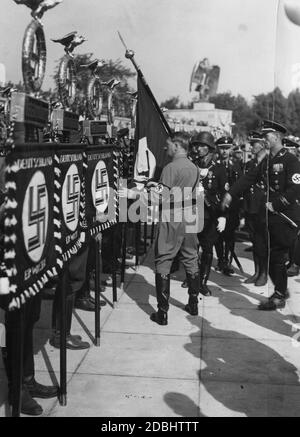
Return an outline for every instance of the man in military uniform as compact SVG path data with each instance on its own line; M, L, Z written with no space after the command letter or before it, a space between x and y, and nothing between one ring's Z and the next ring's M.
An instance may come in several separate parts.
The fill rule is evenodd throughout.
M170 219L166 218L167 211L163 207L170 199L170 190L175 187L183 193L188 187L195 194L199 179L199 173L197 167L187 158L189 143L189 135L178 132L167 140L167 152L172 161L164 167L158 184L153 182L148 184L148 188L162 207L162 215L159 222L155 246L155 276L158 311L151 315L151 320L161 325L168 325L168 316L170 289L170 272L173 261L178 253L186 271L188 286L189 299L185 309L190 315L198 315L199 274L198 259L198 243L196 230L190 233L187 229L188 224L185 219L185 207L193 209L193 199L186 198L175 199L170 205ZM119 192L119 196L134 199L139 197L142 202L148 204L148 195L140 191L122 188ZM184 213L181 221L174 220L175 212L179 208Z
M268 234L266 220L266 211L265 206L267 199L265 186L255 182L248 190L244 192L244 209L247 225L249 229L251 238L253 245L254 274L244 282L249 285L253 283L257 286L262 286L266 285L268 278ZM245 168L245 174L247 174L258 166L258 157L265 154L265 143L263 135L259 132L253 131L249 133L249 140L254 158L246 163Z
M225 215L220 211L220 201L226 190L227 180L225 168L215 158L215 145L214 138L210 132L201 132L192 137L191 142L191 158L200 170L200 175L204 191L204 228L198 235L199 243L202 249L202 253L200 263L200 292L205 296L209 296L212 294L207 284L210 274L213 257L213 248L219 237L219 233L224 231L226 223ZM186 287L186 281L181 286Z
M238 146L234 146L232 150L232 161L237 164L238 164L241 169L243 170L244 166L244 159L243 161L244 152L241 146L237 145Z
M218 260L218 269L226 275L234 274L234 271L231 266L230 255L234 252L235 240L235 232L239 225L239 215L240 201L237 197L232 203L228 213L227 221L225 231L220 235L216 244L215 244ZM226 190L228 190L239 178L242 174L242 170L240 164L236 161L234 162L230 157L230 151L233 146L233 139L230 137L221 137L216 142L216 146L218 147L220 159L218 161L225 169L227 177L227 181Z
M299 265L297 265L296 261L297 255L300 251L300 244L298 234L297 236L293 246L290 251L290 263L289 267L287 271L288 276L291 277L298 276L300 271L300 269ZM300 145L295 141L289 138L284 138L283 143L286 149L297 157L297 149Z
M299 144L297 143L292 139L288 137L283 139L283 144L285 148L286 149L292 154L296 156L297 151L297 147L299 147Z
M267 201L266 206L268 214L267 217L270 245L269 264L269 274L273 283L275 288L274 292L268 300L260 304L259 309L264 310L274 310L278 308L284 308L286 300L289 297L287 289L287 274L286 263L288 259L289 250L294 243L297 233L300 220L300 164L296 157L288 152L283 146L282 141L287 132L285 127L277 123L270 121L263 121L262 126L262 133L266 141L266 145L270 151L270 156L262 157L258 159L260 164L249 173L241 177L237 183L233 186L225 196L222 204L224 208L228 207L232 201L232 197L238 195L248 189L256 182L264 184L267 189Z

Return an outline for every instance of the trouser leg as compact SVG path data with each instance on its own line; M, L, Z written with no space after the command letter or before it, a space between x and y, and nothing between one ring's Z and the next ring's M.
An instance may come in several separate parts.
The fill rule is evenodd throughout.
M35 323L39 320L41 307L41 295L39 294L31 298L25 305L24 312L23 339L24 343L23 352L23 378L32 378L34 375L34 359L33 336L33 331ZM10 312L7 312L5 321L6 331L6 348L3 348L2 355L3 353L3 360L9 384L11 384L12 372L12 367L14 364L12 360L12 349L15 333L15 327Z
M216 253L218 261L218 264L217 269L222 272L224 267L224 240L222 234L220 234L216 243L215 244Z

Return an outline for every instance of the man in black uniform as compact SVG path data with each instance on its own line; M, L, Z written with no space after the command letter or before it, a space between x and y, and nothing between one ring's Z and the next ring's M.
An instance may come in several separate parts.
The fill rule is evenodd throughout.
M225 167L216 161L214 153L216 149L214 139L211 133L207 132L201 132L192 137L191 142L191 158L198 167L200 171L200 175L204 191L204 228L198 235L199 243L202 249L202 253L200 263L200 292L205 296L209 296L212 294L207 284L210 274L213 256L213 248L219 237L219 233L224 231L226 223L225 215L220 211L220 201L225 192L227 183ZM186 287L185 281L181 286Z
M287 271L287 273L289 277L298 276L300 271L300 268L298 264L297 266L296 259L298 258L297 254L300 253L300 245L299 236L297 236L293 246L290 251L290 265ZM286 149L297 157L297 149L300 145L298 143L289 138L284 138L283 143Z
M274 310L285 307L285 302L288 297L287 284L287 274L286 263L288 259L289 251L295 240L300 220L300 164L296 157L288 152L283 146L282 141L287 132L286 128L279 124L271 121L263 121L262 128L262 132L266 141L266 145L270 150L270 156L262 157L259 158L260 164L248 174L241 177L225 196L222 204L224 209L229 206L233 196L236 196L248 189L256 182L262 183L267 189L267 200L266 207L268 212L267 221L270 244L269 267L269 274L275 287L275 291L267 301L260 304L259 309L264 310Z
M244 161L243 156L244 158L244 152L241 146L237 145L239 146L234 146L232 150L232 160L233 162L238 164L241 169L243 170L244 166Z
M226 275L231 275L234 271L231 266L230 255L234 252L235 240L235 232L239 225L239 215L240 201L238 198L233 200L229 210L225 231L220 235L216 244L215 244L218 260L218 269ZM240 165L237 161L233 161L230 157L230 151L233 146L233 139L230 137L222 137L216 141L216 146L218 147L220 159L218 161L225 169L228 183L226 187L227 190L239 179L242 174L242 170Z
M262 286L266 285L268 278L268 234L266 220L266 210L265 206L267 199L265 186L255 182L248 190L244 192L244 209L247 225L249 229L251 238L253 245L254 275L249 278L244 282L249 285L253 283L257 286ZM259 132L253 131L249 133L249 140L254 158L245 164L245 174L247 174L258 166L258 157L265 154L265 143L263 135Z

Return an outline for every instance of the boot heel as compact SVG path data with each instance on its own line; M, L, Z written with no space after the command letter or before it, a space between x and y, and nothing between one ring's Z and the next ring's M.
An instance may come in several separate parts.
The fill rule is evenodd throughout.
M190 315L194 316L198 316L198 305L196 304L190 305L192 304L187 304L185 307L185 311L189 313Z
M152 313L150 317L151 321L152 321L162 326L164 326L168 325L168 321L167 314L165 313L160 313L159 311L155 313Z

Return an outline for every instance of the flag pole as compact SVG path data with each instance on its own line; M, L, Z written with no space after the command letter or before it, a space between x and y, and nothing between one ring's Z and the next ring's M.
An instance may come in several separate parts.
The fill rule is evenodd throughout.
M131 61L139 77L143 83L157 111L166 130L171 137L173 133L167 121L164 116L162 111L155 98L141 70L137 64L134 58L134 51L128 49L119 31L118 33L119 37L126 51L125 53L125 57Z

